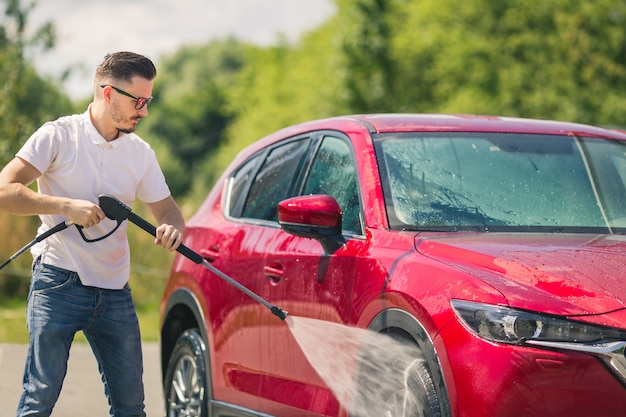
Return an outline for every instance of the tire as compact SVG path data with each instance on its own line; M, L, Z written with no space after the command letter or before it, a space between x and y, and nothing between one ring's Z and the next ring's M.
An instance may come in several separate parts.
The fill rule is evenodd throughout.
M416 360L407 366L404 372L404 387L396 391L391 394L383 412L383 417L442 417L441 405L433 379L425 363L421 360Z
M166 417L208 417L207 402L208 389L206 375L205 346L196 328L184 332L178 339L168 362L164 385L165 413Z
M393 340L388 346L388 351L374 350L368 353L368 348L364 348L359 352L355 382L356 387L353 396L355 401L347 406L351 417L442 417L446 415L444 405L436 386L434 379L422 352L414 342L410 342L406 337L391 334ZM380 361L387 352L389 356Z

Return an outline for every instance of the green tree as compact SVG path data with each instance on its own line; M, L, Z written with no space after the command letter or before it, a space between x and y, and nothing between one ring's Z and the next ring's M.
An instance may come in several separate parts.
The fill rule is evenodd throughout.
M237 76L236 81L228 92L228 102L234 118L227 130L227 136L215 155L206 161L203 171L209 173L205 177L206 181L195 194L202 196L238 152L245 146L276 130L303 121L337 115L348 111L343 83L337 72L341 65L341 57L340 50L332 46L337 42L337 22L333 17L328 22L311 32L304 34L300 40L292 44L283 39L275 46L264 48L248 45L245 51L245 64Z
M342 73L346 91L347 106L354 112L362 112L367 113L388 111L394 104L395 85L398 80L396 74L394 61L390 55L393 30L393 26L401 22L394 20L395 14L393 10L397 0L337 0L339 7L339 12L344 23L338 27L341 49L343 60Z
M606 0L573 2L566 0L533 0L492 2L488 0L450 1L423 0L419 2L406 2L402 9L401 24L394 29L393 58L399 68L398 76L405 87L395 99L399 107L417 111L480 113L568 120L596 124L614 124L622 122L621 109L626 103L623 93L626 81L626 2Z
M165 57L159 65L159 72L154 91L155 100L150 110L151 114L142 127L142 133L149 137L155 148L162 147L160 155L164 154L163 149L169 155L160 161L174 195L181 196L189 192L198 167L222 141L225 135L225 131L233 117L226 101L226 91L233 86L235 76L243 65L243 53L241 44L233 39L222 41L216 41L206 45L183 47L171 56Z
M47 51L54 46L54 29L51 23L47 23L34 32L31 37L26 36L28 16L34 5L27 8L22 7L19 0L4 0L5 7L0 26L0 138L0 165L4 166L27 137L46 120L57 117L71 108L71 101L58 90L53 81L44 79L38 76L32 64L26 57L26 53L39 50Z

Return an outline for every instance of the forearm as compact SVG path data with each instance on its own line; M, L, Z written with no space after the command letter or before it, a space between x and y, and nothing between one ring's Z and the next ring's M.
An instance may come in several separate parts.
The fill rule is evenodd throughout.
M178 206L172 196L170 196L162 200L154 203L147 203L147 205L154 217L158 225L171 225L182 234L185 228L185 222L182 214Z
M68 215L68 210L71 203L71 199L40 194L20 183L11 183L0 186L0 210L13 214L27 216L32 215L47 214Z
M32 190L20 183L7 183L0 185L0 210L13 214L26 216L31 215L61 215L65 217L73 223L85 227L89 227L98 223L106 217L98 205L88 201L47 195L38 193Z
M64 214L68 206L70 200L66 198L59 198L40 194L27 187L42 175L40 172L30 164L20 158L16 157L7 164L0 172L0 210L14 214L19 215L56 214Z
M162 214L157 221L158 225L170 225L180 232L181 235L184 234L185 226L185 222L181 212L178 210L172 210Z

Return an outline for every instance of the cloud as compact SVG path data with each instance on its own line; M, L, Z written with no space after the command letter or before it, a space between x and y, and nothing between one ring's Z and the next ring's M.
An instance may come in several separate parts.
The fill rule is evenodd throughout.
M294 40L305 31L310 30L327 20L335 11L334 2L330 0L137 0L130 2L123 0L56 0L39 2L29 16L29 24L32 30L48 20L53 22L57 32L57 44L50 53L35 57L35 64L41 74L57 77L70 67L74 68L72 75L64 85L68 94L75 99L89 97L91 93L91 78L95 67L106 53L121 50L130 50L144 54L156 60L164 54L171 53L183 45L206 43L213 39L225 38L231 36L260 45L273 44L280 34Z

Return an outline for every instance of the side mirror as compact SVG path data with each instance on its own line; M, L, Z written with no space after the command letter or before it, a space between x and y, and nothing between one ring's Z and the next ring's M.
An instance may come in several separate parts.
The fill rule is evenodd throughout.
M281 201L278 205L278 221L283 230L294 235L318 240L327 254L332 254L345 244L345 239L342 235L342 211L334 198L328 195L308 195L295 197Z

